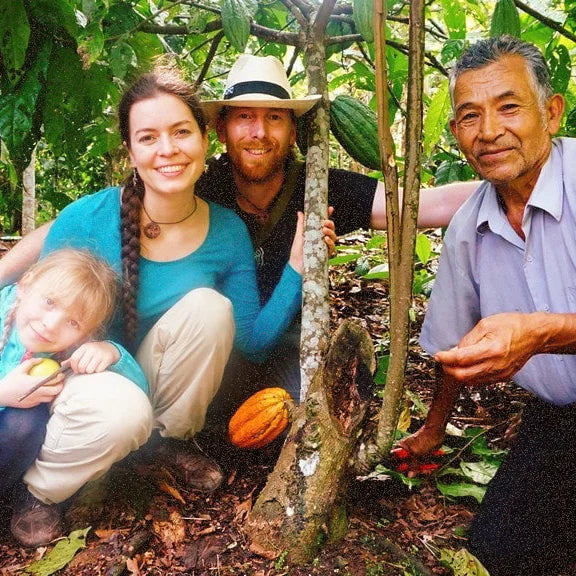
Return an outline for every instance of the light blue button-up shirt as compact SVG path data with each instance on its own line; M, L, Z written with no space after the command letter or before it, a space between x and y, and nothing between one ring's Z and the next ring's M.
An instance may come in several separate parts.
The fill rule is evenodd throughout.
M437 276L420 338L420 344L430 354L451 348L484 317L504 312L526 312L576 313L576 139L559 138L554 140L550 156L543 168L525 210L522 226L526 240L522 240L514 231L498 201L494 186L485 181L453 218L445 238ZM516 384L557 405L576 402L576 355L541 354L533 357L514 377Z

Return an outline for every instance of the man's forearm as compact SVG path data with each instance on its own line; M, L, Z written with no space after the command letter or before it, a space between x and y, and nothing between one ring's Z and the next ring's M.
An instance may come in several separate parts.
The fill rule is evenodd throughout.
M426 429L441 430L443 433L449 420L463 384L443 372L441 365L436 363L436 389L424 426Z
M420 190L420 197L418 219L418 228L430 228L447 227L455 213L468 198L480 185L480 181L468 181L466 182L458 182L431 188L424 188ZM371 227L378 230L383 230L387 228L386 219L386 201L384 184L379 181L373 203L371 219ZM402 191L400 191L400 205L402 202Z
M0 259L0 287L16 282L24 273L28 268L38 260L40 254L46 237L52 223L48 223L24 236L19 242Z
M532 322L534 327L535 339L541 343L537 353L552 354L576 354L576 314L544 313L537 312L532 314Z

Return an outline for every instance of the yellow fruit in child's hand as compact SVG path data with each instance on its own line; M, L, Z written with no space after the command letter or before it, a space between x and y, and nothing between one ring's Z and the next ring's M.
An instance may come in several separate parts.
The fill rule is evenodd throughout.
M42 361L32 367L28 373L28 374L32 376L37 376L46 377L56 372L60 368L60 364L56 361L50 358L43 358Z

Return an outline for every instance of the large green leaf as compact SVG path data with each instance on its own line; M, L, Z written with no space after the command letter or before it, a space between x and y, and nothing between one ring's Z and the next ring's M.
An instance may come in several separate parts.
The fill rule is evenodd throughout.
M423 145L425 154L429 156L434 146L438 143L446 125L451 106L449 93L448 80L444 80L439 87L432 99L427 111L424 123L424 138Z
M34 562L24 569L24 573L36 576L50 576L65 567L74 557L78 550L86 547L86 538L90 528L88 528L71 532L69 536L57 542L54 548L40 560Z
M466 35L466 13L462 6L462 2L459 0L441 0L442 10L444 21L448 29L450 38L453 39L463 39Z
M373 0L353 0L353 18L357 30L362 36L366 42L373 42L374 38L374 34L373 23L374 19L373 10Z
M75 39L81 30L77 22L75 10L72 1L68 0L33 0L26 3L30 18L39 23L44 31L56 36L61 37L64 30L71 37Z
M479 462L461 462L460 465L462 471L466 477L476 483L486 485L492 480L498 469L499 465L491 463L487 461L483 461Z
M222 26L226 37L234 48L239 52L243 52L249 39L252 19L255 13L255 7L253 2L246 0L221 0L221 6Z
M432 252L432 248L431 243L427 235L418 233L416 240L415 251L418 258L421 263L425 265L427 264L430 258Z
M440 551L440 561L451 569L454 576L490 576L488 572L477 558L464 548L457 551L445 548Z
M52 46L51 41L46 41L37 52L35 59L26 72L22 80L14 91L0 97L0 137L6 144L12 161L21 169L29 163L31 153L35 143L31 135L39 129L39 125L35 125L35 118L37 114L36 108L46 77Z
M498 0L496 4L492 18L490 32L490 37L496 37L501 35L508 34L519 38L521 35L521 31L519 14L514 0Z
M566 45L560 44L553 48L549 48L546 52L546 56L550 70L551 81L554 92L564 94L568 87L571 77L571 71L572 67L570 55Z
M30 35L30 28L27 16L22 0L12 0L8 2L4 2L0 11L0 53L4 61L4 65L8 71L15 71L20 70L24 63Z
M102 53L104 46L104 35L100 21L93 21L84 28L79 36L78 52L82 57L84 65L86 69L99 59Z
M455 497L473 497L479 502L481 502L486 491L485 487L469 483L458 483L446 484L437 482L437 487L444 496Z
M135 52L131 45L129 43L122 40L117 42L111 47L109 60L110 66L115 77L122 79L126 77L130 69L137 67L137 60Z

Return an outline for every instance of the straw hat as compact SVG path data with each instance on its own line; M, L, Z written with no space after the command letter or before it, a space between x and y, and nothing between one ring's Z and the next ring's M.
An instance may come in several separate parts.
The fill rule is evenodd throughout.
M202 106L207 116L209 123L214 126L223 106L250 107L266 107L292 109L297 117L310 110L322 96L312 95L297 99L292 98L292 93L286 73L281 62L273 56L260 57L246 54L240 56L229 72L224 93L222 100L210 100L202 102Z

